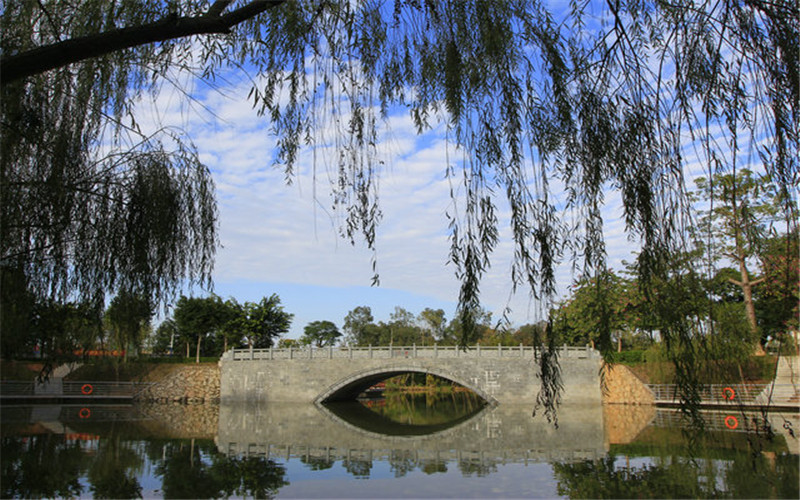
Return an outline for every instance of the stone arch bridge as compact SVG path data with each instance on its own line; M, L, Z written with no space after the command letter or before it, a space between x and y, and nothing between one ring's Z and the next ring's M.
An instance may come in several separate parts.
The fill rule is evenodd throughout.
M399 374L414 372L437 375L471 389L492 404L534 404L540 387L539 365L532 347L474 346L466 348L435 346L425 347L411 346L407 347L322 348L254 349L239 349L227 351L220 360L221 386L221 401L246 401L321 402L351 399L380 380ZM563 346L558 350L563 387L562 399L564 403L601 404L600 368L602 359L596 350Z

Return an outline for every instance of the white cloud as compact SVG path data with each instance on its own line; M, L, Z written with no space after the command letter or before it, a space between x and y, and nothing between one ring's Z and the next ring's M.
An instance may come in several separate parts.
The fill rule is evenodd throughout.
M320 145L315 153L303 148L291 185L287 186L284 171L270 167L274 155L275 139L269 135L267 119L260 117L245 98L249 87L244 82L222 92L209 91L196 98L201 101L188 109L178 97L162 93L152 105L141 106L137 118L142 122L179 123L189 132L204 162L213 170L220 210L220 249L216 258L215 279L225 295L231 295L240 300L257 300L253 292L264 296L288 286L318 287L322 294L337 290L353 299L349 306L338 301L339 316L324 309L332 300L294 298L291 306L297 322L320 319L319 310L340 321L350 308L363 304L388 311L395 305L380 302L400 298L420 304L430 301L432 306L456 303L459 287L453 266L446 266L450 248L445 212L452 211L451 188L460 189L460 179L445 179L446 165L462 157L439 129L420 136L408 117L400 113L389 118L390 127L378 149L388 160L380 174L379 204L384 215L378 230L376 262L382 290L404 292L403 296L364 288L371 283L373 254L363 244L352 246L338 235L339 214L332 212L328 189L329 175L335 175L335 150ZM501 240L482 283L482 301L497 317L508 304L515 310L511 320L518 324L540 319L539 310L524 288L512 297L510 278L513 247L508 226L508 208L500 201ZM619 202L616 198L606 212L612 215L606 228L612 264L629 257L623 222L617 221ZM562 266L558 273L559 287L565 292L573 278L568 266ZM306 323L296 323L293 333L298 335ZM330 137L333 131L329 126L320 137Z

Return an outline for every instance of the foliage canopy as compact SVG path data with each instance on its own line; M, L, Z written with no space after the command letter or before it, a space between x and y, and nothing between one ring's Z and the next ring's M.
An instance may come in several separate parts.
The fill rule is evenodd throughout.
M73 293L96 302L100 294L123 289L164 299L187 279L209 284L216 245L216 209L210 175L189 139L168 124L151 137L138 128L131 111L137 99L174 81L177 72L187 72L208 83L242 69L252 76L251 100L279 138L275 157L264 160L281 166L291 181L303 147L330 154L327 170L334 209L340 214L342 235L374 249L380 214L378 181L385 163L378 140L396 110L406 110L420 132L439 126L445 129L453 154L442 160L442 171L451 179L453 203L449 212L450 258L460 283L462 341L473 336L480 307L480 282L498 245L502 215L508 207L514 252L509 288L524 287L547 308L556 290L555 267L568 258L588 276L607 271L602 212L608 190L619 192L628 237L642 245L637 264L642 283L677 272L669 258L682 249L690 222L684 177L688 167L698 162L710 177L746 166L767 172L783 193L797 185L800 157L800 10L790 0L730 2L625 0L601 3L579 0L561 8L536 0L347 2L260 0L229 1L89 0L84 2L44 1L6 4L2 17L2 154L0 170L3 272L21 276L37 296L65 297ZM663 335L685 331L671 297L665 296L658 313L677 323ZM51 58L45 69L26 70L34 60Z
M684 223L683 169L690 161L701 160L712 173L736 167L744 156L770 173L782 189L795 184L798 171L798 11L793 2L655 2L575 3L561 11L537 1L377 2L189 1L120 0L115 2L15 2L3 12L3 177L4 197L3 266L22 266L40 291L93 291L131 284L159 294L186 276L209 280L215 239L215 214L210 177L189 143L174 130L163 129L158 137L142 137L128 114L137 97L171 80L174 70L188 70L210 80L234 67L254 73L252 103L270 120L279 139L277 161L291 178L300 146L329 146L319 129L334 126L336 157L331 186L335 203L344 213L343 233L353 240L360 235L372 248L380 215L377 182L383 160L376 143L385 118L399 106L407 109L421 132L443 120L462 160L443 160L443 170L463 183L463 204L451 213L451 260L462 283L460 301L466 322L477 303L480 279L498 242L498 193L503 192L510 208L515 255L511 278L514 287L525 283L537 298L554 293L554 266L568 250L591 271L605 268L601 210L606 187L621 192L629 236L642 242L642 269L652 271L652 262L677 242ZM58 52L49 69L26 69L34 59L44 59ZM693 158L684 149L687 139L700 146ZM108 214L109 220L92 220L87 214ZM566 189L566 199L556 197L555 186ZM561 217L564 205L579 217ZM49 217L34 209L51 206ZM37 222L24 219L36 212Z

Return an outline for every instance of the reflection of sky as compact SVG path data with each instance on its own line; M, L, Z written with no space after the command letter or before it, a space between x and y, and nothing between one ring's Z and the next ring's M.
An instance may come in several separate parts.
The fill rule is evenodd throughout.
M286 468L286 479L290 484L279 490L277 498L503 498L557 498L557 484L549 463L509 464L497 464L494 471L482 477L475 475L464 475L455 461L446 462L447 471L426 474L417 467L402 477L396 478L391 464L386 461L373 460L368 478L357 477L346 470L343 461L335 461L329 469L313 470L296 457L286 462L275 460ZM137 478L141 486L143 498L162 498L161 478L155 476L154 464L145 458L142 475ZM90 491L84 476L81 480L85 493Z
M369 480L358 480L345 470L341 462L336 462L331 469L323 471L312 471L298 459L291 459L287 466L287 475L290 485L281 489L278 494L279 498L426 498L557 498L557 484L550 465L546 463L514 464L498 464L495 472L482 477L463 475L456 462L447 462L447 472L428 474L416 469L397 479L388 462L373 461Z

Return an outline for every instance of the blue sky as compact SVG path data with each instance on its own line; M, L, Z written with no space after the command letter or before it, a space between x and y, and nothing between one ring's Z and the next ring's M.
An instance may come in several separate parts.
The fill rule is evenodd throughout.
M320 149L315 160L310 149L304 149L291 185L287 185L284 172L271 166L275 142L266 119L258 116L246 99L250 84L243 80L212 91L202 87L191 92L195 101L186 101L185 95L165 87L154 100L143 100L136 110L139 124L160 123L183 128L195 144L203 162L210 168L216 185L220 216L220 247L216 259L213 292L222 297L254 302L277 292L286 310L296 316L287 338L299 338L305 325L314 320L329 320L341 327L346 313L358 306L370 306L376 320L386 320L397 305L417 314L427 307L444 310L448 319L454 316L459 288L452 265L447 265L449 246L446 213L452 206L450 181L445 177L446 158L456 153L440 128L419 137L407 114L390 115L390 127L381 141L382 154L389 160L380 175L380 205L384 216L378 229L375 254L361 244L354 245L339 236L340 216L331 210L327 161ZM501 239L493 257L492 268L483 279L481 296L484 306L498 319L506 307L510 307L512 324L520 325L542 319L540 305L532 301L524 290L510 296L510 265L513 249L507 225L502 222L508 207L500 205ZM619 267L623 259L632 260L635 247L624 236L619 199L612 195L608 200L606 233L611 265ZM560 291L566 291L575 275L564 265L558 275ZM371 287L373 258L376 262L381 286ZM187 295L204 296L207 290L186 290ZM194 81L185 76L187 88L193 89Z
M378 140L379 155L387 161L379 176L380 207L384 216L378 229L375 254L360 244L353 246L339 235L342 217L333 211L329 186L336 173L336 153L331 147L302 148L291 185L287 185L283 170L272 168L276 141L270 132L269 119L259 117L247 97L252 83L245 74L229 73L218 79L218 88L210 89L187 74L168 75L186 94L166 84L155 98L143 98L136 110L137 122L150 132L161 124L183 129L196 146L202 160L213 172L220 214L220 243L214 275L214 293L224 298L232 297L240 302L255 301L277 292L286 310L296 316L289 337L299 338L305 325L314 320L331 320L341 327L346 313L359 305L371 307L376 320L386 320L397 305L417 314L426 307L445 309L448 320L454 316L459 286L452 266L447 265L449 250L447 214L454 208L449 192L460 189L445 177L446 163L462 155L446 138L444 120L433 116L434 129L420 137L406 111L390 113L388 128ZM513 248L508 223L508 207L498 195L499 242L492 258L492 268L482 279L481 298L484 306L497 319L508 306L514 326L541 320L548 305L532 301L525 290L510 295L510 273ZM706 132L726 163L730 163L729 132L714 120L705 133L699 121L693 138L683 129L685 186L692 188L696 176L707 175L706 153L699 140ZM610 190L605 193L604 226L609 267L621 270L623 260L632 261L639 245L626 237L619 194ZM739 136L737 166L760 170L755 147ZM587 31L609 22L604 4L589 2ZM560 296L564 297L580 271L563 264L556 274ZM322 123L318 132L323 146L335 136L335 124ZM664 99L669 100L669 82L673 70L668 60L662 70ZM549 3L555 12L565 12L570 3L557 1ZM381 286L370 287L375 260ZM554 205L563 205L553 181ZM187 294L206 296L210 291L186 290Z

